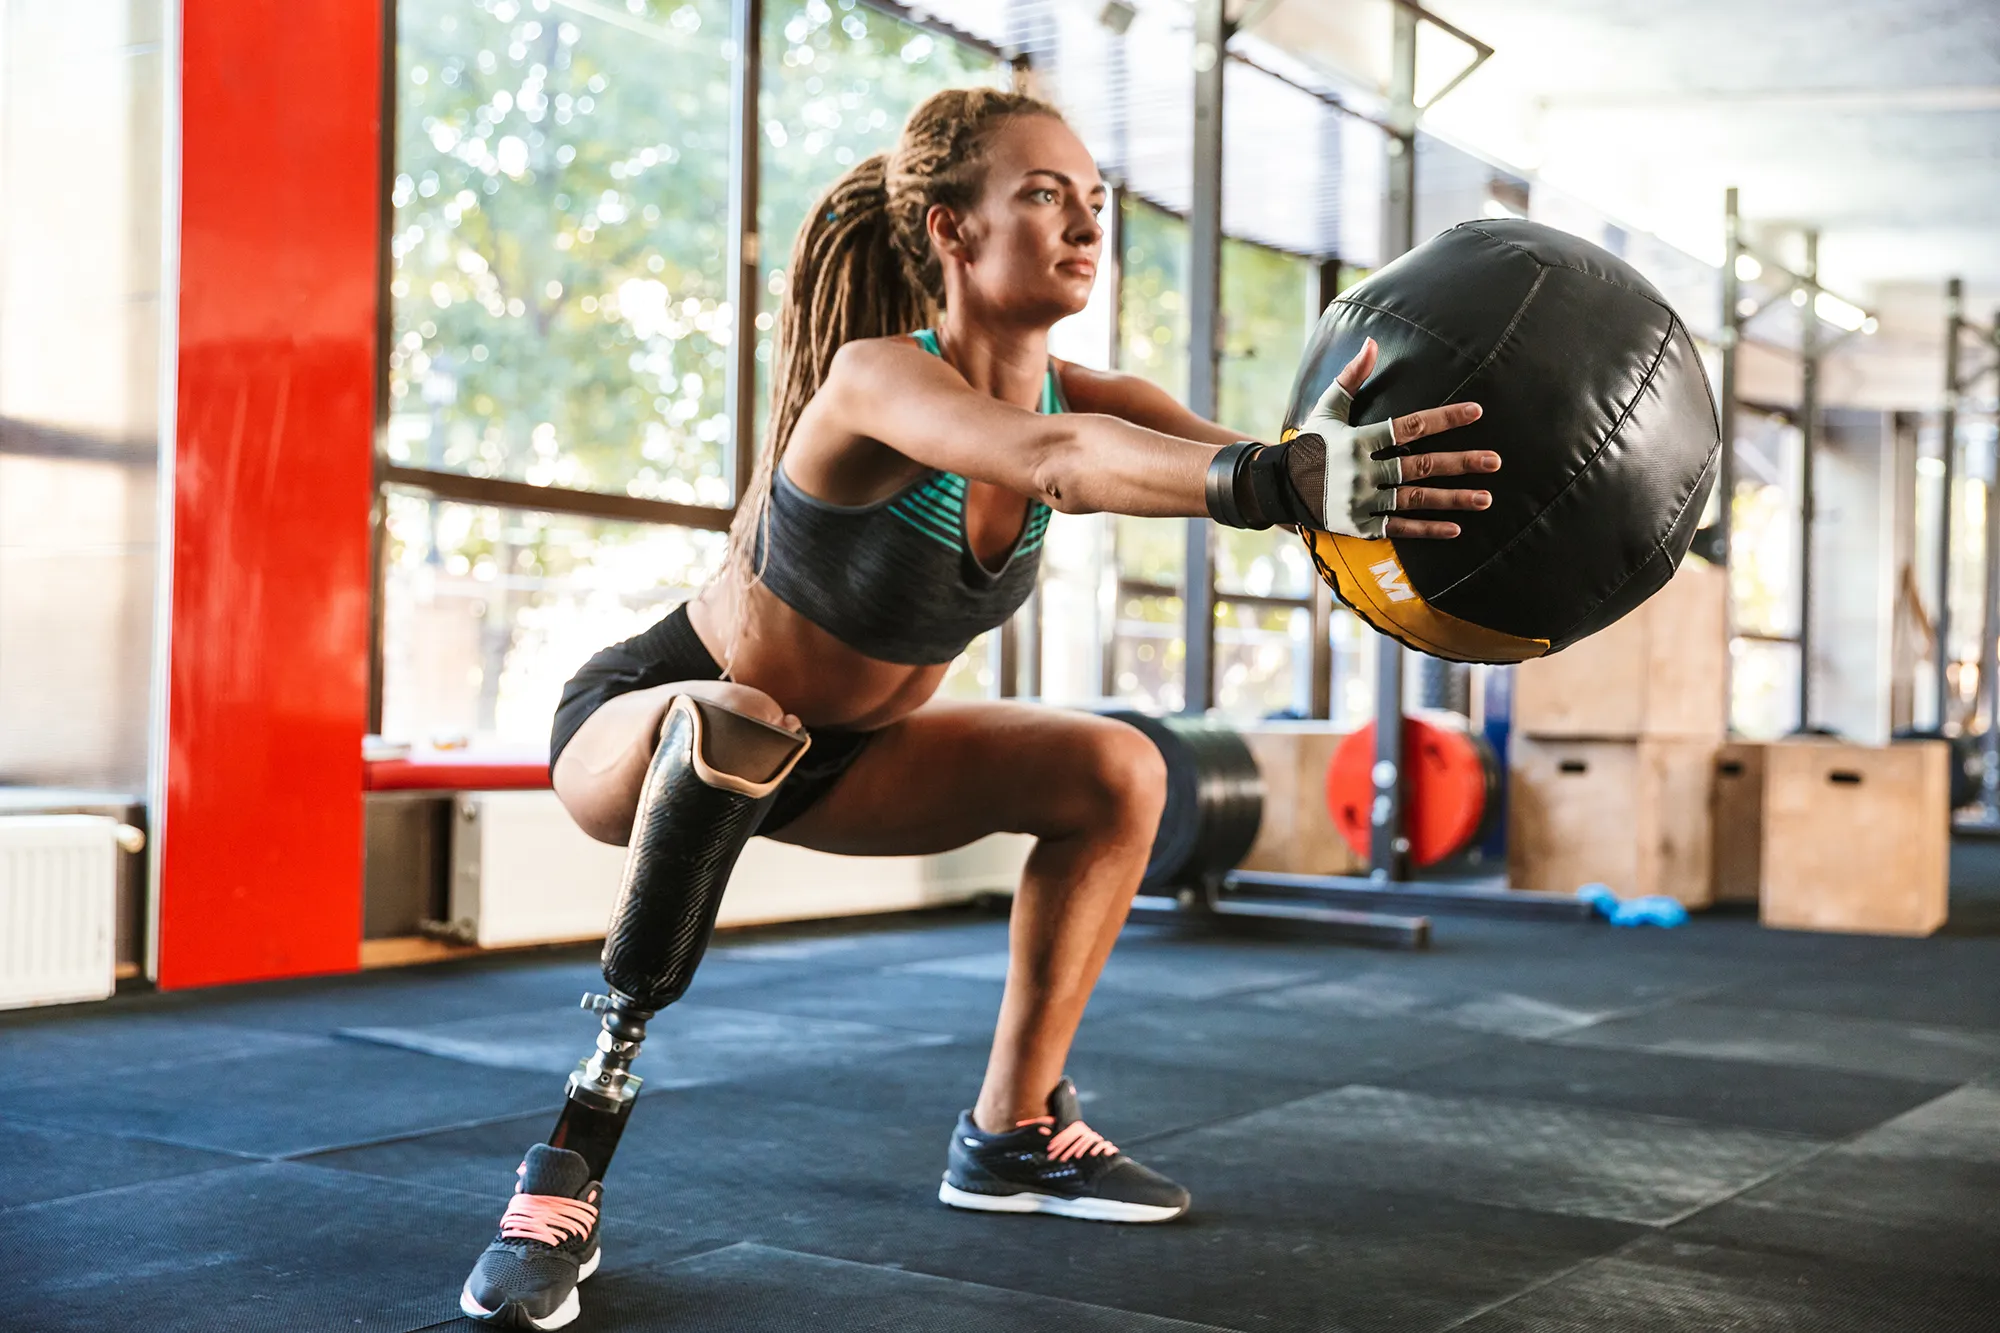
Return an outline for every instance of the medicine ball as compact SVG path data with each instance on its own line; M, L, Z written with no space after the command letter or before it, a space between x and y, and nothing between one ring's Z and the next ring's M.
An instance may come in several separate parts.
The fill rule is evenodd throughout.
M1490 489L1490 509L1450 513L1462 530L1456 539L1365 539L1301 530L1318 570L1339 597L1378 630L1421 652L1457 661L1514 662L1554 652L1613 623L1667 583L1686 552L1715 479L1720 433L1705 371L1687 328L1655 288L1630 266L1596 245L1532 221L1504 220L1463 223L1403 255L1336 299L1321 318L1295 384L1285 427L1294 432L1333 379L1372 335L1381 348L1376 370L1354 396L1351 423L1362 425L1453 402L1475 401L1484 409L1480 420L1417 444L1443 451L1492 449L1503 458L1499 473L1425 481L1424 485Z

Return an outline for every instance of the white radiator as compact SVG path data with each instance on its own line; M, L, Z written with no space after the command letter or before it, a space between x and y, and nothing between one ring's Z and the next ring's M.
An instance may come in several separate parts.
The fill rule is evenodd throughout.
M0 817L0 1009L108 998L115 989L117 858L121 825L111 818L86 815L26 815Z
M448 930L451 935L486 948L603 936L620 882L626 849L597 842L577 828L551 791L462 792L454 804ZM996 835L955 851L931 856L868 858L839 856L753 838L738 863L720 912L720 925L740 925L925 908L965 900L983 891L1012 892L1034 840L1024 835Z

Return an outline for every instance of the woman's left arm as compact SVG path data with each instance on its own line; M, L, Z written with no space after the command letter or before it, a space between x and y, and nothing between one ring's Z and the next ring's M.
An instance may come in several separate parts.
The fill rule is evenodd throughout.
M1242 440L1275 440L1275 432L1267 436L1236 431L1197 415L1158 386L1136 375L1096 370L1061 360L1056 361L1064 395L1072 411L1109 415L1169 435L1222 446Z

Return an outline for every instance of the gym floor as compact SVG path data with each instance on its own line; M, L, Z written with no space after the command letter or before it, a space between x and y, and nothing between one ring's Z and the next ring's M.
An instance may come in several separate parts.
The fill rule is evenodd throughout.
M1960 848L1961 927L1924 942L1766 932L1746 917L1706 916L1677 931L1438 918L1434 950L1417 955L1293 941L1192 939L1155 926L1127 931L1093 1003L1071 1065L1096 1128L1192 1187L1196 1211L1178 1225L1129 1227L949 1212L933 1195L952 1118L976 1091L1004 964L1004 923L968 913L730 935L713 951L687 1001L658 1023L640 1068L649 1078L606 1192L605 1268L584 1286L581 1330L1408 1330L1994 1330L2000 1323L2000 932L2000 846ZM403 1330L476 1327L455 1318L458 1285L493 1230L524 1148L550 1128L565 1072L589 1045L592 1021L575 996L601 983L589 949L10 1015L0 1025L0 1121L11 1137L0 1173L0 1325L10 1330Z

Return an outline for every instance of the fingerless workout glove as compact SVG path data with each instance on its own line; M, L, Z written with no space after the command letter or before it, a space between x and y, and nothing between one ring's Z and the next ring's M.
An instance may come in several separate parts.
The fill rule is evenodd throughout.
M1346 423L1353 401L1337 380L1328 387L1291 442L1274 446L1240 441L1221 450L1211 464L1206 479L1207 507L1212 518L1229 526L1257 529L1283 524L1366 538L1381 538L1395 506L1394 488L1402 483L1402 465L1388 420L1355 429Z

